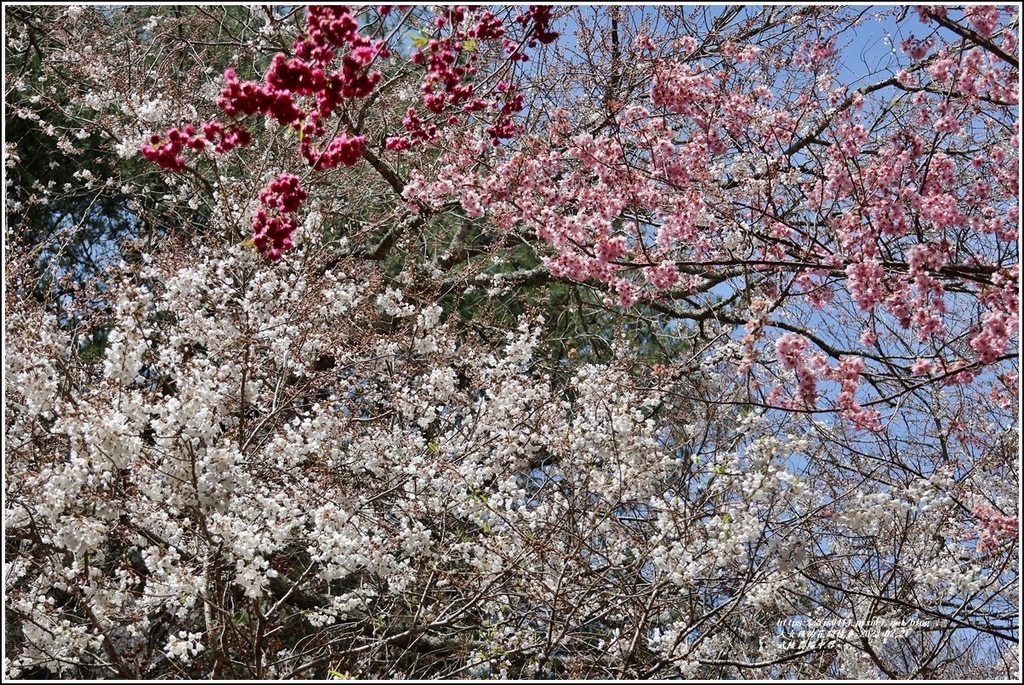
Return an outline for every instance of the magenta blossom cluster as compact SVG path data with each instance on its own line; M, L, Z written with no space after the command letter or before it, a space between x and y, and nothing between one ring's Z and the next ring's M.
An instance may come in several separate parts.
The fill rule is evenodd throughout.
M295 57L276 54L262 82L240 80L233 68L225 71L225 84L216 103L228 117L237 118L259 115L298 131L300 154L317 171L355 164L362 158L365 137L344 132L322 145L316 144L326 131L324 123L345 101L369 96L380 82L381 74L370 69L374 60L389 56L384 42L361 36L356 18L346 6L309 6L307 13L307 31L294 45ZM200 151L210 148L219 154L252 143L251 135L241 123L227 125L215 121L202 125L202 137L197 137L195 126L168 130L166 139L155 133L142 151L145 157L165 169L182 172L186 167L184 148ZM295 176L283 175L259 195L266 209L259 209L253 218L253 242L258 250L273 261L292 247L291 236L296 226L295 221L286 215L296 212L306 196ZM330 69L339 52L343 53L337 70Z
M226 83L217 104L230 116L246 116L258 113L300 130L308 121L318 122L330 116L344 100L368 97L380 80L381 74L368 69L375 59L387 57L389 53L383 41L369 39L359 34L357 21L345 6L310 6L307 12L307 35L296 41L294 48L296 56L291 58L279 52L273 59L262 84L254 81L240 82L233 69L225 71ZM348 52L342 57L340 69L329 71L338 49L348 47ZM297 101L297 97L312 98L304 110ZM314 127L314 135L323 134L322 128Z
M185 147L198 151L204 150L210 145L217 153L225 153L238 146L248 145L251 141L251 135L242 125L237 124L226 127L217 122L208 122L202 126L203 137L197 137L195 128L191 123L181 130L174 128L167 130L165 139L155 132L150 138L150 144L143 146L141 150L145 158L163 168L174 171L183 171L187 164L181 153Z
M451 35L429 40L424 49L413 53L412 62L427 69L422 88L424 108L433 115L438 123L426 123L415 108L409 108L403 121L406 136L388 138L387 149L403 150L436 137L439 124L456 125L467 115L489 109L497 111L497 118L487 129L493 145L499 145L501 139L511 138L516 133L512 115L523 109L523 99L509 84L500 84L496 90L500 97L494 100L482 97L472 79L476 74L477 42L500 40L511 61L527 61L522 45L507 37L503 21L488 9L474 16L468 6L447 7L446 14L435 19L434 25L439 31L452 26ZM515 21L527 27L526 47L535 47L538 42L546 44L555 40L559 34L550 30L552 6L532 6L526 12L516 16ZM458 28L466 25L467 16L472 17L468 28Z
M361 158L365 141L364 136L350 136L344 133L333 139L326 149L320 152L315 152L310 148L303 145L302 154L313 166L318 171L333 168L339 165L352 166Z
M294 43L294 55L275 54L262 82L240 80L233 68L225 71L225 84L216 103L231 118L261 116L297 131L301 155L316 172L356 164L362 157L366 138L349 130L324 141L327 121L345 101L368 97L380 83L381 73L371 70L375 60L390 56L385 41L361 36L357 19L346 6L310 6L307 10L307 31ZM493 98L480 97L472 80L476 74L477 42L500 40L511 61L527 59L522 48L553 42L559 35L551 30L552 7L531 7L514 18L524 29L524 44L509 40L503 21L492 12L463 5L442 9L433 23L438 31L449 30L449 35L429 40L424 50L413 53L412 61L426 69L422 86L425 118L409 107L403 120L406 136L387 140L387 149L403 150L436 137L439 124L457 125L465 116L491 109L495 115L486 130L494 146L516 134L513 116L524 108L524 99L513 84L497 82ZM168 131L166 138L154 134L142 151L145 157L165 169L180 171L186 169L185 148L223 153L253 140L244 125L210 122L202 126L202 137L197 137L194 125ZM259 198L267 208L254 215L253 241L259 251L275 261L290 248L295 221L284 215L294 213L301 203L297 184L295 192L273 187ZM288 197L288 208L277 203Z
M283 174L270 183L268 188L260 192L259 199L266 209L258 209L253 218L253 243L258 251L272 261L280 259L282 255L292 247L292 235L297 226L293 217L285 215L296 212L308 195L300 185L299 179L295 175Z
M358 22L346 6L309 6L307 13L307 34L295 42L295 57L289 58L279 53L273 59L262 83L239 81L232 69L225 73L226 83L218 103L228 116L262 115L300 132L300 154L316 171L355 165L362 157L365 137L342 132L321 148L315 143L325 132L323 121L330 117L345 100L368 97L379 83L382 74L369 70L372 62L389 54L383 41L366 38L359 33ZM253 220L253 244L267 259L276 260L292 246L291 236L296 226L294 219L285 215L295 212L307 196L294 175L282 175L260 194L260 201L269 209L258 209ZM339 49L349 49L342 57L339 70L329 71Z
M240 82L232 69L225 73L227 83L217 103L230 116L246 116L260 114L301 132L300 152L310 165L319 170L357 163L362 155L364 138L343 133L319 150L315 145L316 139L325 133L323 121L332 115L345 100L368 97L379 83L382 74L369 70L374 59L387 57L389 53L383 41L369 39L359 34L357 20L344 6L310 6L307 15L307 35L295 42L296 57L289 58L279 53L273 59L263 82ZM348 52L342 56L340 69L328 71L339 49L348 47ZM307 98L304 104L295 98Z
M240 82L232 68L225 71L226 84L217 103L225 113L232 117L247 116L257 113L274 119L281 125L295 125L304 118L304 113L297 108L291 94L285 90L265 88L254 82Z
M550 25L553 20L552 13L554 6L550 5L535 5L529 7L527 11L518 15L515 19L517 23L528 25L532 24L531 39L527 42L527 47L535 47L536 43L549 44L558 39L559 33L551 30Z

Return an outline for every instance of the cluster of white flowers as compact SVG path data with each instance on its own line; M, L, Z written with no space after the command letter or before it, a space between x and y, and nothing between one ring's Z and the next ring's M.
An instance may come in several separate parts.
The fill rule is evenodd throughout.
M70 355L71 343L68 335L59 328L53 315L37 312L9 312L4 316L5 337L10 342L3 359L5 382L18 391L22 399L19 419L7 424L7 440L27 439L28 434L24 433L36 418L48 419L52 417L52 409L59 396L59 387L62 380L60 365Z
M203 648L201 634L184 631L180 631L176 634L172 634L169 638L165 650L168 658L178 660L187 665Z

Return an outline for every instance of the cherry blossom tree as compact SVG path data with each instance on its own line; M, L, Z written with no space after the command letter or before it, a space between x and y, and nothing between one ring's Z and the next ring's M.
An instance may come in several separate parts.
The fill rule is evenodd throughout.
M62 8L6 8L5 444L5 674L11 677L220 678L690 677L1007 678L1018 672L1019 467L1017 410L1019 84L1017 8L662 7Z

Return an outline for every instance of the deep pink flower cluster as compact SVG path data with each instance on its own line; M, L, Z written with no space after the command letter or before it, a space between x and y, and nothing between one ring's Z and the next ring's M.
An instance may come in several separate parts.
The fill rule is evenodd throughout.
M327 64L334 60L335 54L333 48L348 45L359 39L358 24L346 6L308 6L307 11L307 38L298 40L294 48L299 57L323 64Z
M424 49L413 53L412 62L427 70L422 88L424 108L448 125L458 124L465 115L490 109L497 111L497 118L486 128L494 146L500 145L500 141L514 136L516 130L511 114L523 109L522 97L506 84L499 84L497 91L502 96L500 100L489 100L477 96L475 84L466 82L476 74L477 49L467 49L471 41L500 40L511 60L525 61L528 57L520 49L521 45L507 37L503 21L487 9L476 16L472 26L467 29L455 28L449 36L430 40ZM516 17L517 22L527 27L526 46L553 42L560 34L550 30L552 6L533 7ZM409 108L403 122L407 135L388 139L386 146L390 150L403 150L436 137L438 124L424 122L414 108ZM447 15L435 18L435 26L439 29L449 26L458 27L472 9L466 5L447 8Z
M465 111L476 111L475 86L464 82L466 78L476 75L476 52L465 50L465 39L481 34L479 21L476 26L465 32L457 30L452 36L430 40L425 49L412 54L412 62L427 69L422 89L424 93L424 108L436 115L441 115L447 106L454 107L465 101L470 101ZM387 142L388 149L397 150L406 149L416 143L432 139L436 136L436 125L423 123L414 108L409 108L403 123L408 135L405 139L393 138ZM466 8L456 7L451 10L449 18L437 17L437 23L439 28L450 22L460 22ZM488 27L493 20L502 31L501 22L489 12L484 12ZM448 117L449 123L457 123L459 117L453 114ZM459 65L460 55L467 55L465 64ZM491 29L482 32L486 36Z
M517 14L514 21L528 28L527 35L523 43L516 42L507 37L502 37L502 44L505 51L513 61L527 62L529 58L521 48L525 46L533 49L538 43L549 44L558 38L559 33L550 30L550 25L553 19L551 15L554 6L530 6L526 12Z
M365 140L364 136L350 136L346 133L342 133L331 141L327 148L319 152L314 151L305 139L301 147L301 152L304 158L318 171L334 168L340 165L349 166L355 165L362 157Z
M280 259L284 252L290 250L293 245L291 237L298 225L292 217L268 214L266 210L260 209L255 213L253 221L253 243L258 251L271 261L276 261Z
M279 53L273 59L263 85L253 82L239 82L233 69L225 71L226 85L217 104L230 116L247 116L258 113L275 119L280 124L300 129L307 117L327 118L343 100L368 97L382 78L380 72L370 72L368 67L378 57L386 57L388 52L382 41L374 41L359 35L357 22L344 7L311 7L307 17L308 37L295 42L297 56L290 59ZM335 48L348 45L351 51L342 57L341 69L328 74L323 70L335 57ZM305 111L296 104L295 97L313 97L316 105L315 111Z
M270 67L266 75L266 85L271 89L277 91L290 91L293 95L306 96L312 95L324 88L325 82L325 75L322 68L298 58L287 59L283 53L278 53L273 59Z
M265 88L254 82L240 82L232 68L225 71L226 84L217 103L231 117L259 114L273 118L281 125L296 125L304 119L305 113L297 107L289 91L269 87Z
M480 16L475 26L468 31L467 35L472 38L479 40L493 40L501 38L505 35L505 30L502 21L489 11L485 11Z
M440 40L430 40L426 47L426 51L418 51L411 56L414 64L427 66L427 74L422 88L425 93L431 93L435 92L437 84L443 85L445 91L451 93L460 85L464 77L475 75L476 69L473 65L476 56L471 52L467 58L468 66L455 66L459 59L459 54L464 51L464 44L451 37ZM473 89L471 84L463 87L462 92L468 91L471 95Z
M283 174L270 183L268 188L260 192L259 196L260 202L269 208L278 210L285 213L291 213L296 211L307 196L307 192L301 188L299 178L290 174Z
M299 179L295 175L283 174L270 183L268 188L260 192L259 199L266 209L258 209L253 218L253 243L258 251L272 261L276 261L293 246L291 237L298 224L291 216L284 216L296 211L307 197L307 193L300 185Z
M307 13L307 34L295 42L295 57L275 55L262 83L251 81L241 82L232 68L225 71L225 84L217 103L229 117L264 116L299 132L301 154L316 171L356 164L363 155L364 137L342 133L321 150L316 147L316 140L326 132L323 122L346 100L367 97L379 83L382 75L369 69L374 60L389 55L384 42L367 38L359 34L357 21L346 6L310 6ZM256 248L274 261L292 246L291 236L296 226L294 219L283 215L296 212L306 196L296 177L285 174L259 195L266 208L258 210L253 219L253 241ZM168 130L166 140L155 134L142 150L145 157L164 168L176 171L185 169L184 147L202 151L209 146L219 153L250 144L252 137L241 123L226 125L213 121L202 126L203 137L196 137L195 126ZM328 74L327 69L339 49L349 48L341 59L341 68ZM312 101L302 105L296 98L307 98Z
M165 139L158 134L153 134L150 139L150 144L143 146L141 150L145 158L163 168L174 171L183 171L187 165L181 153L185 147L198 151L205 150L211 143L215 152L224 153L238 146L248 145L251 141L251 136L244 126L237 124L226 127L217 122L208 122L202 126L203 137L197 137L195 126L188 124L181 130L174 128L168 130Z
M254 81L240 81L232 68L225 71L225 84L217 103L229 117L243 117L259 114L302 132L303 154L311 164L327 169L338 164L355 164L361 154L361 137L335 139L324 153L313 152L311 139L322 134L324 130L321 120L331 115L343 100L368 96L380 81L381 74L369 71L370 64L378 57L386 57L388 53L383 41L369 39L358 34L358 22L345 6L311 6L307 15L307 35L294 44L297 57L289 58L279 53L273 59L262 84ZM145 156L167 169L182 170L185 161L179 154L185 145L198 149L205 148L205 141L191 139L192 133L169 132L166 143L155 136L151 145L142 149ZM224 152L236 146L249 144L251 138L241 125L225 126L215 122L204 125L204 133L217 152ZM329 74L324 69L335 58L336 48L347 47L351 49L342 59L341 69ZM316 106L305 111L296 101L297 97L312 97Z
M331 80L332 92L339 92L343 98L350 99L365 98L376 88L382 77L381 72L368 72L368 66L378 56L383 57L388 56L382 42L378 41L372 46L362 46L354 49L342 58L342 69L333 75Z
M529 7L527 11L516 16L515 21L528 27L532 22L531 38L527 43L528 47L535 47L536 43L549 44L553 42L559 37L559 33L551 30L550 26L553 19L552 14L555 6L549 5L538 6L534 5Z
M252 140L251 134L240 124L225 126L215 121L205 123L202 128L204 135L214 146L215 153L225 153L236 147L248 146Z
M429 140L436 136L437 129L435 125L426 126L417 114L416 109L411 107L406 110L406 115L403 120L403 126L410 136L405 137L391 137L386 142L386 149L394 151L399 151L411 148L415 143Z
M175 171L182 171L186 165L184 157L180 153L189 141L183 133L176 128L167 130L166 139L155 133L150 137L150 144L143 146L141 150L145 158L163 168Z

